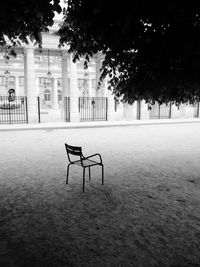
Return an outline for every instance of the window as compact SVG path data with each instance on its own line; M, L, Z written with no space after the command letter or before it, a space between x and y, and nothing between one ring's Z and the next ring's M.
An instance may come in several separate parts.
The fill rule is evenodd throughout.
M96 80L94 79L92 79L92 88L96 88L95 87Z
M58 100L59 102L62 101L62 91L60 90L57 91L58 95Z
M42 86L44 82L43 81L44 78L40 77L39 78L39 85Z
M60 87L62 86L62 80L63 79L59 78L57 80L57 86Z
M15 77L14 76L10 76L9 79L9 85L13 87L15 87Z
M39 86L44 86L46 83L47 78L45 77L39 77Z
M19 86L23 86L24 84L24 77L23 76L19 76Z
M47 101L51 101L51 91L47 89L44 91L44 100Z
M40 62L42 61L42 56L38 55L35 55L34 60L35 58L36 63L37 61Z
M0 76L0 85L5 85L5 76Z
M79 90L83 90L89 87L89 79L80 79L82 78L78 79L78 86Z
M106 85L105 78L102 82L101 87L104 88L105 88Z
M84 88L88 88L89 86L89 79L84 79L83 86L84 84Z
M14 76L10 76L7 78L4 76L0 76L0 85L5 85L7 83L10 87L14 87L15 89L15 77Z
M62 91L60 90L58 90L58 102L62 101Z
M83 87L84 85L84 79L80 79L79 77L78 82L78 87L80 91Z

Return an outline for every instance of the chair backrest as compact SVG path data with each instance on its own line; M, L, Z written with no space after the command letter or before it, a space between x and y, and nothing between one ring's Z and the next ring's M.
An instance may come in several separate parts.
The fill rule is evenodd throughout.
M82 148L81 147L69 145L65 143L65 146L68 158L70 162L74 162L71 160L71 155L75 156L79 156L80 158L80 160L83 156L82 152Z

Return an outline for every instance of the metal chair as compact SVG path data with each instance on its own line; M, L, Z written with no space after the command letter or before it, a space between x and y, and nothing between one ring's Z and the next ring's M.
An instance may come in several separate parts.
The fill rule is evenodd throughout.
M75 146L69 145L65 143L65 146L69 162L70 162L67 167L66 184L68 184L69 169L70 165L74 165L72 164L79 166L83 168L83 193L85 189L85 169L88 168L89 168L89 180L91 180L91 172L90 167L94 166L99 165L102 167L102 186L104 183L104 167L102 161L101 155L97 153L89 156L87 157L83 156L82 151L82 147ZM79 158L78 160L72 160L72 157ZM98 157L98 162L96 158Z

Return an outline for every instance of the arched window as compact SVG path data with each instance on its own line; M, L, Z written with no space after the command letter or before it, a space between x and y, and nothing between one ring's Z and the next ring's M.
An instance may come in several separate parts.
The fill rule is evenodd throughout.
M57 80L57 86L60 87L62 86L62 80L63 79L59 78Z
M57 91L58 95L58 100L59 102L62 101L62 91L60 89Z
M44 91L44 100L47 101L51 101L51 91L47 89Z
M9 79L9 86L13 87L14 89L15 87L15 77L14 76L10 76Z

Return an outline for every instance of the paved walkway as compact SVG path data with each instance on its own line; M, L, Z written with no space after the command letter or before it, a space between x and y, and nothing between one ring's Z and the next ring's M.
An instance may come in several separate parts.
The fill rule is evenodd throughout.
M200 267L200 230L200 181L199 177L200 169L200 123L171 123L167 124L84 129L27 131L18 131L0 132L0 149L1 153L0 174L0 267L20 267L24 266L33 267L43 266L64 267L69 266L78 267L82 266L117 267L173 267ZM64 142L82 146L85 154L89 155L97 152L102 155L105 168L105 185L101 186L101 168L95 167L91 169L92 180L88 180L88 171L86 171L86 179L85 194L82 193L82 168L70 167L69 185L65 185L66 173L66 156Z
M143 120L121 121L103 121L75 122L70 122L44 123L40 123L18 124L0 124L0 131L27 130L32 130L51 129L68 129L68 128L72 129L81 128L91 128L112 127L124 126L141 125L145 125L162 124L183 123L198 123L200 122L200 118L191 118L187 119L163 119L147 120Z

